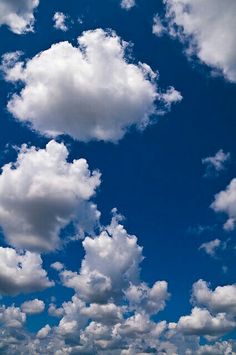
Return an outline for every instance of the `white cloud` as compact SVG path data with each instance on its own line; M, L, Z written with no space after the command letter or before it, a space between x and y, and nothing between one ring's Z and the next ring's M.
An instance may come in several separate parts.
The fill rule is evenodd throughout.
M37 338L42 339L46 338L50 332L51 331L51 327L47 324L47 325L40 329L37 334L37 336L36 334Z
M166 7L166 15L165 19L169 32L172 36L177 37L188 46L188 54L195 55L204 63L223 74L226 79L232 82L236 82L236 53L234 49L236 45L236 26L235 22L236 10L236 2L233 0L224 1L220 0L164 0Z
M206 253L207 254L213 257L216 255L216 251L220 249L224 249L226 247L226 243L225 243L218 239L214 239L214 240L207 242L203 243L199 248L201 251L201 249L205 251Z
M181 101L182 97L172 86L165 93L157 87L157 79L156 75L147 64L140 63L136 65L129 62L126 53L128 43L123 41L113 32L105 32L102 28L85 32L78 38L79 47L74 47L68 42L61 42L53 45L47 50L41 52L33 58L24 63L17 59L20 53L12 54L7 53L3 58L3 64L2 68L5 73L6 80L13 82L22 81L23 87L19 94L14 94L8 103L8 109L19 121L30 123L31 127L42 134L53 137L62 134L67 134L80 141L99 140L116 142L122 138L131 125L143 130L151 121L152 115L169 111L171 104ZM160 108L156 109L156 102Z
M124 10L129 10L135 6L136 5L135 0L122 0L121 3L121 8L126 9Z
M142 248L138 246L136 237L128 234L124 228L119 222L119 216L115 215L112 220L111 225L106 228L97 238L86 237L83 242L83 246L85 250L85 256L82 262L80 273L73 272L65 270L61 272L61 277L64 285L73 288L77 291L81 298L88 302L92 302L103 303L112 298L120 298L123 294L123 289L127 288L130 282L136 284L139 279L139 263L143 260L142 253Z
M52 268L57 271L61 271L64 267L64 265L60 262L55 262L50 265L51 267Z
M34 299L34 300L25 301L21 306L21 309L24 313L29 314L35 314L42 313L44 311L45 307L45 305L43 301L38 299Z
M11 31L17 34L21 34L33 31L34 17L34 11L39 4L39 0L23 0L19 1L13 0L0 0L0 25L7 25Z
M157 35L155 36L161 37L166 30L163 24L162 23L160 16L157 14L156 14L153 19L153 25L152 30L153 34Z
M131 308L139 310L141 312L146 312L149 314L155 314L164 309L167 302L165 301L169 299L169 294L167 290L168 286L167 281L159 281L154 284L152 288L150 288L144 283L138 284L140 285L135 285L131 284L129 288L127 289L125 293L128 300Z
M83 159L75 160L71 163L67 162L68 151L63 143L60 144L54 141L51 141L47 144L45 149L38 149L31 147L22 146L19 152L16 163L5 164L2 168L2 172L0 176L0 225L2 226L7 242L12 245L19 248L24 248L35 251L45 251L52 250L59 247L59 232L70 223L73 223L78 234L83 235L84 231L91 232L99 217L99 213L95 205L88 201L95 193L95 189L100 185L100 174L97 172L90 172L86 160Z
M202 158L202 162L206 168L205 176L207 177L208 176L213 174L218 173L224 170L225 168L226 163L229 162L230 158L230 153L223 153L225 152L221 149L214 155L216 156L210 156L203 159Z
M216 287L214 291L209 288L209 284L202 280L198 280L193 286L192 295L192 300L194 304L207 307L212 313L222 312L226 313L230 316L236 315L236 285L232 285L220 286Z
M60 12L56 12L53 17L54 23L54 27L57 29L61 30L65 32L69 29L68 28L66 24L67 17L64 13Z
M235 329L236 327L236 322L228 318L225 313L218 313L214 316L210 314L210 312L206 309L199 308L195 306L192 310L191 315L187 316L181 316L177 324L177 330L187 335L195 335L202 336L200 335L209 336L220 336Z
M228 215L228 219L223 227L227 230L233 230L235 226L236 216L236 178L234 178L227 187L226 190L222 191L215 195L215 199L213 203L211 204L211 208L216 212L222 212L227 214Z
M13 306L7 307L3 305L3 306L0 307L0 325L1 325L7 328L21 328L24 324L26 320L26 315L22 312L21 312L20 308Z
M45 288L53 286L55 284L49 280L46 272L42 267L42 260L40 256L36 254L27 251L25 254L17 254L15 250L10 248L6 248L0 247L0 294L5 295L16 295L20 293L26 293L38 291L45 289Z

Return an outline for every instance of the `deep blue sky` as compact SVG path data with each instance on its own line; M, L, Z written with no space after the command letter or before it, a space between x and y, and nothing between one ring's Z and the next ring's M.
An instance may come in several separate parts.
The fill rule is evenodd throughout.
M161 3L156 0L140 0L132 11L125 11L120 8L118 0L104 0L102 6L99 0L50 0L42 0L36 12L35 33L19 36L15 35L5 27L0 28L1 35L0 54L11 51L22 50L26 58L31 57L40 51L48 48L54 43L64 40L76 43L76 38L85 30L99 28L111 28L125 40L133 43L132 54L135 62L140 61L148 64L160 73L160 87L172 85L182 93L183 101L175 106L166 116L157 119L157 123L150 126L143 132L131 131L117 144L99 142L81 143L64 136L60 138L70 147L70 159L83 157L87 159L91 168L98 168L102 174L102 183L95 200L102 212L102 220L104 224L109 223L111 209L116 206L119 212L125 216L125 225L130 233L138 236L139 244L143 246L145 259L142 266L142 276L145 281L152 283L156 280L167 280L172 296L165 311L157 316L164 319L175 321L183 314L187 314L190 310L189 297L192 284L200 278L211 282L212 286L235 283L235 251L223 253L214 259L197 249L202 243L217 238L225 240L230 236L234 237L235 232L229 233L223 232L222 225L225 218L214 213L209 207L216 193L225 188L236 173L236 147L235 142L236 130L235 117L236 111L235 104L236 86L227 82L222 77L211 77L209 69L202 64L188 60L184 54L182 45L167 36L158 38L152 34L152 21L154 13L163 11ZM6 104L13 87L2 80L0 87L0 137L1 165L12 160L16 153L11 149L6 150L7 145L20 145L26 142L43 148L47 140L15 121L6 110ZM220 149L231 153L231 161L226 170L216 178L203 178L205 169L201 162L202 158L213 155ZM72 270L78 270L83 253L80 242L76 242L61 252L45 256L45 266L56 260L62 261ZM75 22L68 32L64 33L53 28L52 18L55 11L61 11L69 15ZM58 304L61 300L70 299L72 292L58 285ZM45 314L41 316L42 324L38 321L28 324L35 329L39 329L45 322ZM55 291L49 289L40 295L48 300ZM208 227L201 235L195 231L199 225ZM21 303L22 295L13 299L16 304ZM76 23L77 17L82 17L83 24ZM223 274L222 265L228 266L228 271ZM12 298L6 298L6 303L12 303Z

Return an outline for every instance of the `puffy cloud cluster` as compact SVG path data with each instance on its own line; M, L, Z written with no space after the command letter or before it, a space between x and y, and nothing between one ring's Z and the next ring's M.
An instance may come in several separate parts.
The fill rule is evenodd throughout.
M228 215L228 219L224 225L224 229L229 231L234 229L235 227L236 215L236 178L233 178L230 183L225 190L222 191L215 195L215 199L213 203L211 204L211 208L216 212L220 212L224 213Z
M161 114L170 109L172 103L181 101L182 95L172 87L165 92L157 88L156 75L147 64L140 63L136 64L129 62L126 53L128 43L124 41L113 32L105 32L102 28L85 32L78 38L78 48L67 42L61 42L53 45L47 50L41 52L30 60L24 62L19 59L19 53L9 53L4 56L2 67L5 73L6 80L13 82L21 82L23 87L20 93L13 95L8 103L8 109L20 122L28 122L34 130L48 136L67 134L80 141L98 140L118 142L132 125L142 130L150 123L152 114ZM158 110L155 103L159 105Z
M99 213L95 205L89 201L94 194L96 189L100 184L100 174L96 171L90 172L87 162L83 159L75 160L71 163L67 162L68 155L68 151L63 143L60 144L54 141L50 141L43 150L32 147L22 146L18 154L17 161L3 166L0 176L0 223L8 243L17 248L24 248L35 251L48 251L57 248L60 244L59 235L62 229L66 227L69 223L73 223L76 230L75 233L82 235L85 231L91 232L99 217Z
M33 31L34 17L34 10L39 6L39 0L23 0L19 1L13 0L0 0L0 25L7 25L11 31L17 34L23 34L28 32Z
M187 45L187 51L188 55L196 55L198 59L215 70L221 72L226 79L232 82L236 82L236 54L234 49L236 44L236 27L235 23L236 9L236 4L234 0L223 1L219 0L162 0L166 6L166 13L164 21L166 24L167 29L171 36L178 38Z
M46 271L42 267L42 259L38 254L32 253L28 251L23 254L18 254L14 249L10 248L6 248L0 247L0 295L16 295L20 293L26 293L39 291L54 285L54 283L48 279Z

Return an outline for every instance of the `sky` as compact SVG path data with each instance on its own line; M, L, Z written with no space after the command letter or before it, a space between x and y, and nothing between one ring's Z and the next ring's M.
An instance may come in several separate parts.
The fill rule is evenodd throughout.
M164 355L236 355L236 289L235 278L236 183L235 106L236 84L236 4L234 0L79 0L20 0L0 0L0 54L1 58L0 111L0 354L78 354L119 355L153 354Z

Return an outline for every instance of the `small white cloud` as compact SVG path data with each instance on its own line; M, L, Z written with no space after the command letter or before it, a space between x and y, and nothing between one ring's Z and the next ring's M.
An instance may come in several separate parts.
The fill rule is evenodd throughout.
M21 306L22 313L23 312L27 314L38 314L43 312L45 308L45 305L43 301L38 299L33 299L35 300L25 301Z
M121 8L126 9L124 10L129 10L134 7L136 3L135 4L135 0L122 0L121 3Z
M13 0L0 0L0 25L7 25L11 31L17 34L22 34L33 31L34 17L34 10L39 6L39 0L23 0L19 1Z
M51 328L47 323L47 325L40 329L37 334L36 337L39 339L43 339L47 337L51 330Z
M154 34L159 37L161 37L165 32L165 28L158 14L156 14L153 19L153 25L152 30L153 34Z
M214 239L214 240L201 244L202 245L198 248L201 250L201 249L203 250L209 255L213 257L215 256L217 250L225 247L225 243L218 239Z
M50 265L51 267L52 268L57 271L61 271L64 267L64 265L60 262L55 262Z
M0 306L0 325L4 326L6 328L21 328L24 324L26 320L26 315L20 309L20 308L13 306L7 307L4 305L2 306Z
M230 183L225 190L222 191L215 195L215 197L214 201L211 205L211 207L215 212L219 212L224 213L228 215L228 219L224 225L224 229L228 231L232 231L235 227L236 215L236 178L233 178Z
M206 167L206 171L204 176L210 176L214 174L216 174L224 170L227 162L229 162L230 158L230 153L223 153L225 152L221 149L214 155L216 156L205 157L207 158L202 159L202 164Z
M6 248L0 247L0 294L5 295L16 295L20 293L26 293L40 291L55 284L49 280L46 272L42 267L42 260L40 255L32 253L28 251L24 254L17 254L15 250L10 248Z
M57 29L65 32L68 31L68 28L66 24L66 20L68 19L68 15L67 17L64 13L60 12L56 12L53 17L54 23L54 27Z

